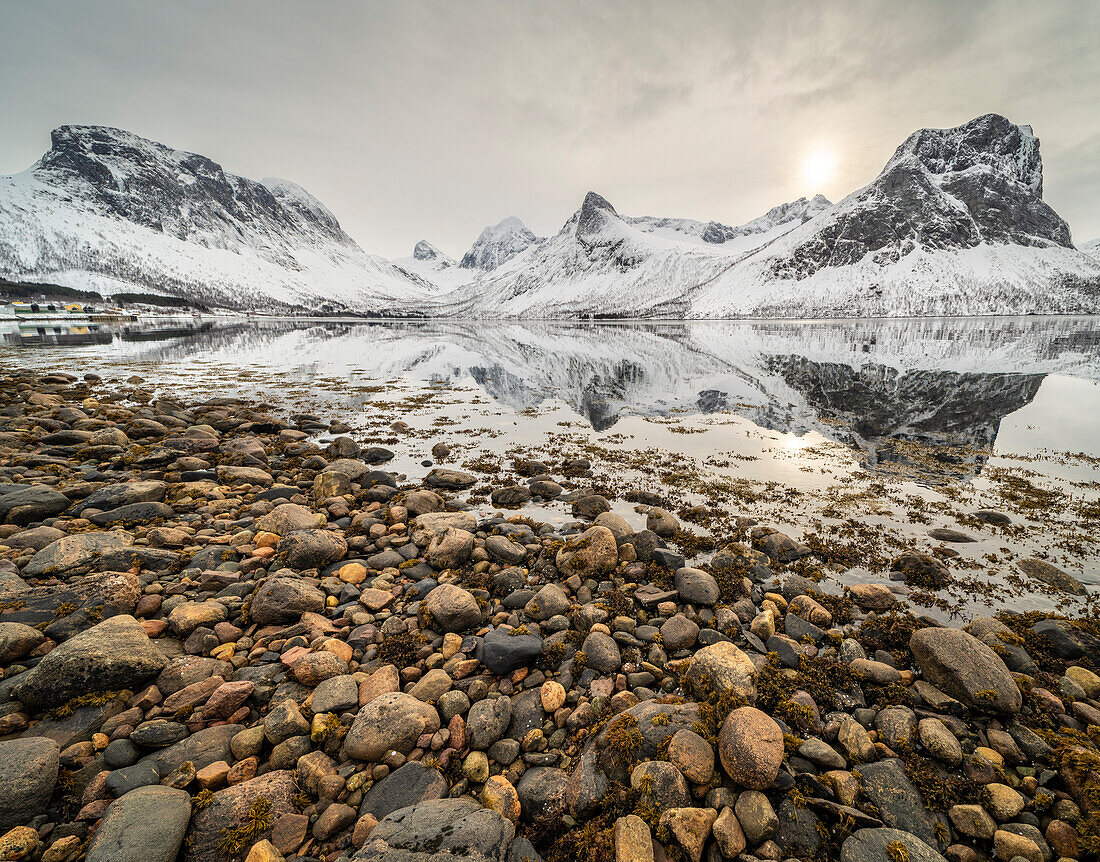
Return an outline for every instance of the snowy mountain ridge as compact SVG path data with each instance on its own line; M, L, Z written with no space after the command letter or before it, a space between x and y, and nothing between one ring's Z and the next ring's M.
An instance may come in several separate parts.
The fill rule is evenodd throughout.
M877 178L834 205L820 194L779 205L743 225L620 214L607 199L592 191L556 234L541 240L515 216L485 228L459 262L423 239L408 257L390 262L361 250L322 203L295 183L277 179L251 180L231 174L206 157L164 146L122 130L91 126L63 126L53 132L50 149L30 170L0 179L0 276L115 292L120 290L168 293L208 304L253 310L482 317L828 317L1059 313L1100 314L1100 252L1093 243L1078 251L1063 220L1044 200L1040 142L1031 129L991 113L952 129L919 129L897 148Z
M220 165L201 155L176 150L122 130L90 126L62 126L52 133L52 147L30 170L0 179L0 272L7 278L52 282L109 293L124 290L172 294L215 305L262 310L373 311L418 311L431 292L429 283L360 248L341 228L333 214L300 186L278 178L257 182L225 172Z

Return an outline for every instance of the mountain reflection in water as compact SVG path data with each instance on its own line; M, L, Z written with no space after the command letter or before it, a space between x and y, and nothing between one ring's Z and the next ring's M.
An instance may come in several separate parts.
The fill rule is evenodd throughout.
M629 323L445 321L220 321L209 328L157 343L117 342L108 349L119 357L165 365L199 359L238 368L263 366L306 382L320 378L343 378L356 385L388 378L447 384L474 383L499 404L518 412L558 399L600 432L613 429L623 416L687 417L732 411L769 430L800 436L814 430L852 446L870 469L905 463L916 466L914 447L927 447L932 454L914 472L964 477L978 472L993 450L1002 419L1032 402L1049 373L1100 381L1100 319L1088 317L897 320Z

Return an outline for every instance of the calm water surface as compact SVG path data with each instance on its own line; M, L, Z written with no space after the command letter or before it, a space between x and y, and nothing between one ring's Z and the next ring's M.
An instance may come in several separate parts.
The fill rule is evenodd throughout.
M814 321L816 322L538 323L467 321L383 322L212 319L200 333L162 322L114 333L109 343L69 346L27 346L7 337L0 346L0 364L99 374L120 383L137 374L144 388L192 396L240 394L349 423L360 441L389 444L399 453L390 468L421 477L433 443L446 440L455 449L452 463L477 468L519 452L551 460L580 456L591 459L596 478L617 486L653 487L684 504L698 502L804 534L808 529L839 532L853 517L881 532L884 553L897 543L930 547L929 526L952 526L983 505L1008 510L1022 527L1008 534L963 525L978 541L956 547L980 577L1004 587L987 600L1010 606L1047 607L1065 599L1025 593L1009 574L1011 556L1040 553L1089 584L1100 584L1100 525L1090 519L1100 493L1100 317ZM615 509L640 526L645 516L621 502ZM975 610L983 597L959 598L957 612ZM569 520L567 506L558 503L549 517ZM399 419L411 430L390 430Z

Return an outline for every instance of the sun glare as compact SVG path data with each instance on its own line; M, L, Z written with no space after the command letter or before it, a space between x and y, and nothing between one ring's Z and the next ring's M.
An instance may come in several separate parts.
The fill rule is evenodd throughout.
M831 181L835 172L836 162L834 154L826 149L816 149L808 153L805 157L802 164L802 180L809 187L807 191L811 193L818 193L822 187Z

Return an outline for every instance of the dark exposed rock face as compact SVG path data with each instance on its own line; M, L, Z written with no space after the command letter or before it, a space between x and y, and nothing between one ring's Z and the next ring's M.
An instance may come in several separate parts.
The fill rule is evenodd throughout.
M307 225L333 238L351 243L330 213L322 209L311 209L259 182L226 173L219 164L201 155L179 151L123 131L104 127L68 125L55 129L51 135L51 149L42 158L37 170L65 184L77 181L86 195L120 218L184 239L208 245L204 235L220 235L226 223L245 221L255 230L275 234Z
M892 263L917 248L940 250L970 248L983 243L1009 243L1027 246L1072 246L1069 228L1057 213L1042 200L1042 166L1038 142L1028 126L1017 126L998 114L988 114L954 129L920 129L900 146L877 179L838 208L837 215L812 238L796 248L789 258L776 260L773 274L785 278L804 278L824 267L851 265L870 253L879 264Z
M470 249L466 253L459 264L461 268L487 271L495 268L537 242L537 238L518 218L508 217L495 226L486 227Z

